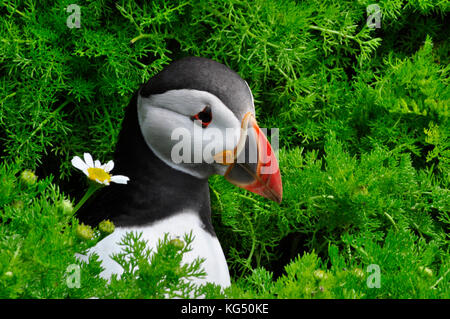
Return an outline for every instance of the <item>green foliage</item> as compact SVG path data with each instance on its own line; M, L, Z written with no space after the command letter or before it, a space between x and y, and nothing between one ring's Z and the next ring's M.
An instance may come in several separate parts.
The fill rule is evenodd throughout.
M39 179L32 185L21 183L19 177L21 172L17 164L6 165L0 163L0 177L1 183L0 196L0 298L48 298L61 297L64 290L62 283L67 266L75 262L75 252L86 249L87 244L76 239L75 231L77 226L77 221L71 214L64 210L61 204L65 199L58 188L54 186L50 177Z
M63 204L64 198L56 187L51 182L51 178L40 179L31 185L20 183L19 165L15 164L11 166L0 164L0 179L2 186L0 190L0 262L0 298L87 298L91 297L108 298L159 298L172 297L193 298L204 294L203 287L189 282L194 278L200 278L206 274L201 267L203 260L197 259L190 263L182 263L182 256L191 249L191 244L194 239L189 233L182 239L177 239L184 245L169 240L168 235L159 242L153 255L146 247L146 243L140 239L142 234L128 233L122 240L123 252L113 257L125 271L119 280L115 274L110 283L98 276L102 270L97 255L90 256L89 263L82 262L76 258L76 253L83 253L107 235L100 229L95 229L79 224L72 212L65 210ZM74 287L67 283L72 274L69 270L69 265L78 265L80 269L80 287Z
M423 240L419 240L411 232L405 231L396 232L391 230L387 235L383 243L378 243L371 238L347 236L344 240L350 247L345 253L341 254L336 246L330 244L329 251L331 266L329 270L316 253L307 253L296 258L285 267L285 274L274 281L271 273L263 268L254 269L250 276L238 281L229 291L229 295L236 298L312 298L316 299L331 298L403 298L407 291L410 298L449 298L449 285L441 282L447 278L450 271L448 263L448 255L442 256L444 263L436 269L433 263L435 262L436 244L429 245ZM376 287L376 271L372 265L380 265L379 280L380 285Z
M206 274L201 267L203 260L198 258L189 264L182 263L183 255L191 250L190 245L194 239L192 234L186 234L183 240L185 244L181 248L173 243L169 238L168 234L158 242L156 251L152 253L147 247L147 243L140 238L142 234L132 233L127 233L120 244L123 248L123 252L113 256L113 259L120 264L124 271L119 280L114 274L110 283L103 293L96 295L101 298L196 298L202 295L202 286L192 282L192 278L201 278Z
M226 244L231 246L230 253L233 257L234 266L250 270L254 267L269 266L279 253L278 245L282 238L291 233L300 233L304 239L303 243L293 242L290 248L295 251L305 247L326 256L328 243L346 247L342 237L347 234L364 234L374 240L383 240L390 229L406 231L412 230L425 240L435 240L442 250L440 254L445 255L448 249L446 238L446 231L449 225L443 220L449 205L448 190L433 184L432 175L423 172L417 173L413 168L408 154L403 154L397 158L392 156L392 152L380 149L362 155L360 160L350 156L333 135L325 142L325 157L319 160L316 152L303 153L298 149L280 153L280 165L283 176L289 176L288 180L283 182L284 192L283 203L279 206L260 201L250 193L243 195L241 191L226 185L220 178L213 179L211 186L216 196L212 200L224 225L236 235ZM433 219L433 213L437 210L443 222Z
M449 206L449 83L448 0L385 0L377 2L382 14L380 29L367 27L367 8L373 1L297 1L289 0L153 1L149 2L81 0L81 28L67 28L68 6L74 1L0 1L0 199L0 298L154 298L194 296L248 298L449 298ZM125 274L108 283L99 277L102 268L94 255L88 264L76 262L75 253L82 253L114 228L107 223L92 230L92 239L82 240L77 237L78 221L73 216L72 198L78 199L84 190L82 176L73 173L69 159L88 150L103 162L112 156L126 105L137 88L173 60L190 54L208 57L228 65L246 79L254 94L257 117L261 127L279 128L279 156L284 192L281 206L226 183L219 175L210 178L213 221L233 275L233 285L224 292L214 285L191 286L185 278L201 276L201 261L185 265L180 260L195 238L185 237L183 245L163 238L153 255L146 251L138 234L128 234L123 240L125 254L114 257L124 266ZM66 286L67 265L80 264L83 281L79 289ZM370 264L381 267L381 288L370 288L367 284Z
M387 108L390 112L394 112L427 116L427 115L438 120L445 120L449 115L448 103L450 102L450 93L447 88L448 84L448 75L449 67L440 67L436 64L430 63L432 59L432 43L430 38L427 38L423 47L416 53L412 59L406 59L403 61L392 61L392 56L388 57L386 62L389 66L390 71L379 84L379 94L384 100L383 106Z

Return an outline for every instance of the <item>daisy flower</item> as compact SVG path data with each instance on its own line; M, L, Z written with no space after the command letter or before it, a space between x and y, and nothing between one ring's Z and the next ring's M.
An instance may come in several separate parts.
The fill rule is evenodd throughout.
M80 170L91 180L103 185L108 185L112 182L120 184L127 184L129 178L125 176L121 175L113 175L109 173L114 167L114 163L111 159L108 163L102 165L100 161L96 160L94 161L92 157L89 153L84 153L84 160L77 156L74 157L71 162L74 167Z

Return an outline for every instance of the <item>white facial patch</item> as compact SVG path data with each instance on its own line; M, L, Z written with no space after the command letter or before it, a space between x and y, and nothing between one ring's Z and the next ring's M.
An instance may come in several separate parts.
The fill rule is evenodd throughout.
M222 165L214 164L214 155L226 149L232 149L237 145L240 134L240 122L229 108L213 94L197 90L182 89L168 91L164 93L152 95L147 98L138 96L138 118L142 134L147 144L158 157L171 167L200 178L206 178L212 174L223 174L227 168ZM192 118L208 106L211 111L211 121L208 126L203 128L200 122L195 123Z

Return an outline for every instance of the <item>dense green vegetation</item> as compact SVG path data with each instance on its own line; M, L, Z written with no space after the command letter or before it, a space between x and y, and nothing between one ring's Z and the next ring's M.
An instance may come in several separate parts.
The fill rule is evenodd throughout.
M382 15L378 29L366 25L370 1L262 1L153 1L149 2L93 0L77 2L81 10L80 28L68 28L66 8L75 1L0 1L0 298L161 298L178 294L183 297L203 295L215 298L450 298L450 258L449 249L450 205L449 53L448 0L379 0ZM186 236L184 246L165 239L151 259L135 233L123 239L132 260L117 256L126 271L122 279L113 279L109 285L98 276L101 269L94 256L89 264L81 264L81 288L67 286L67 265L77 264L74 255L95 244L104 234L97 228L86 236L82 234L72 209L86 190L86 180L70 165L70 159L87 151L104 162L112 157L125 108L136 89L174 59L189 55L209 57L229 66L246 79L254 93L257 117L261 127L279 128L279 156L284 192L281 206L228 184L220 175L210 179L214 223L232 273L233 285L225 292L213 286L191 287L182 278L201 275L201 261L182 266L181 257L193 239Z

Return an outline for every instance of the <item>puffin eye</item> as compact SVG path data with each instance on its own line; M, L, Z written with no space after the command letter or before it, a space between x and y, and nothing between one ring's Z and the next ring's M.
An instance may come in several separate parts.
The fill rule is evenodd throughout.
M205 106L205 108L201 111L195 115L191 116L191 120L196 121L196 120L201 121L202 128L205 128L211 123L212 119L212 114L210 106Z

